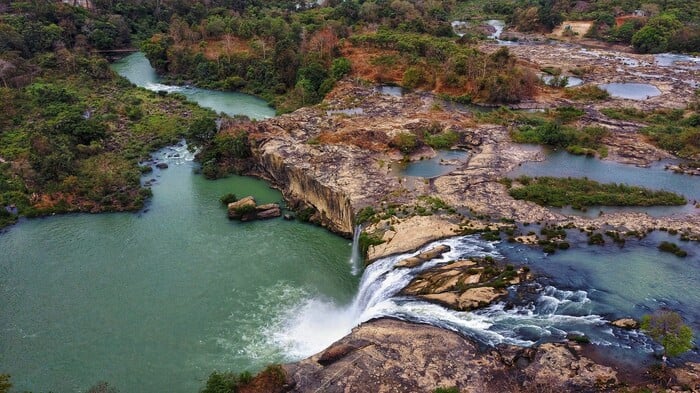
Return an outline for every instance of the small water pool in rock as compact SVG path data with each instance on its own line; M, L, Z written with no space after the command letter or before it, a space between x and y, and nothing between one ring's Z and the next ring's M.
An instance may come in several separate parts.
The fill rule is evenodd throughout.
M583 84L583 80L580 78L572 76L565 76L566 79L567 77L567 82L565 86L566 87L572 87L579 86ZM552 83L554 79L554 76L550 75L544 75L540 78L544 81L544 83L552 87Z
M398 97L401 97L406 91L405 89L399 86L387 85L381 85L376 87L376 91L377 91L382 94Z
M636 100L643 100L660 95L661 91L655 86L650 84L634 83L610 83L608 84L603 84L599 85L600 88L607 91L612 97Z
M674 67L697 70L700 69L700 57L680 54L670 53L662 53L654 56L655 63L660 66L665 67Z
M404 165L400 165L396 174L404 177L411 177L432 178L447 174L458 168L461 164L465 162L468 156L468 152L460 150L442 150L437 152L436 156L432 158L408 163Z

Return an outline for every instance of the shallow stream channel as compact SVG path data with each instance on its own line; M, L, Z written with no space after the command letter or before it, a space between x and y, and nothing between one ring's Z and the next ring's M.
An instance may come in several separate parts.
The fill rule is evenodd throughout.
M486 345L505 343L524 345L565 338L568 333L584 333L600 348L609 348L625 359L647 359L654 345L640 333L613 329L607 322L617 317L642 315L664 305L681 312L696 332L700 331L700 274L700 247L696 244L682 244L690 255L684 259L659 252L656 247L667 234L656 234L623 246L585 246L572 241L572 249L551 255L526 246L480 240L477 236L458 237L434 243L451 245L451 252L414 269L393 269L394 263L408 254L381 259L362 271L351 264L352 242L314 226L280 219L247 223L230 222L219 199L223 194L253 195L259 203L281 202L282 196L261 180L235 176L211 182L196 173L197 165L184 142L155 152L152 160L170 165L144 176L143 181L152 184L153 197L145 209L137 213L75 214L26 220L0 233L0 359L1 371L11 374L16 391L83 392L99 381L107 381L122 392L197 392L212 371L258 371L268 363L295 361L324 349L359 323L381 315L433 324L463 333ZM527 266L544 277L526 288L527 296L513 287L510 299L475 312L457 312L399 295L399 291L422 270L458 258L489 255L504 262ZM265 103L250 96L163 85L140 52L113 64L114 69L134 83L153 90L178 91L202 105L229 114L243 114L259 119L274 115Z

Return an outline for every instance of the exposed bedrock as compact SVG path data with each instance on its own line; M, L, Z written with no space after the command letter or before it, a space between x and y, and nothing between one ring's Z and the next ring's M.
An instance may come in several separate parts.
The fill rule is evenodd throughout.
M513 143L506 126L477 123L469 108L453 108L429 93L408 93L400 97L385 95L371 88L346 81L340 83L323 104L248 126L253 147L253 165L249 173L265 178L282 191L293 208L313 207L311 220L347 237L352 234L354 216L362 207L371 206L380 211L393 207L414 205L426 196L439 198L458 213L497 220L504 219L526 222L572 223L579 228L611 226L633 231L642 231L661 227L700 234L700 209L684 216L656 218L642 213L612 213L593 218L566 215L530 202L514 200L499 181L522 162L545 159L540 149ZM404 157L393 143L398 134L433 132L436 128L458 134L457 146L470 154L464 161L451 162L456 168L449 173L430 179L404 176L399 168ZM398 215L385 224L379 235L385 243L370 249L370 260L393 253L413 250L432 240L453 235L460 220L456 214L445 217L435 212L434 219ZM599 124L611 130L607 143L613 159L629 163L644 164L669 155L646 143L637 131L636 123L608 119L595 108L588 105L582 122L586 125ZM411 161L433 156L436 152L425 144L407 157Z
M576 347L570 344L545 344L537 348L524 348L505 346L483 350L457 333L426 325L420 325L389 319L380 319L365 323L354 329L351 334L337 342L321 353L294 364L286 365L288 392L324 392L328 393L371 392L430 392L439 387L457 387L460 392L477 392L481 393L522 391L522 386L530 386L537 392L539 386L574 392L599 391L618 383L617 374L612 368L598 364L578 354Z

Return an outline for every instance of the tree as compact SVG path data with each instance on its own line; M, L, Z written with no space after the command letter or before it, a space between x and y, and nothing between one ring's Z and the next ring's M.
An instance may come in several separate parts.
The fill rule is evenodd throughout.
M641 329L648 335L664 347L664 355L672 357L678 356L692 348L693 333L690 327L683 322L682 318L678 313L668 310L657 310L657 311L650 315L643 316L641 322Z

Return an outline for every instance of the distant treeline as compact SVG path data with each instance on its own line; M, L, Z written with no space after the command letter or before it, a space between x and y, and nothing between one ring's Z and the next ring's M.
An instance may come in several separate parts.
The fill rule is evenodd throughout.
M462 14L473 15L479 10L485 15L502 18L521 31L550 31L565 20L589 20L595 22L587 37L618 43L631 44L639 53L657 53L669 51L688 52L700 52L700 8L696 2L681 0L619 0L615 1L599 0L582 1L566 0L502 0L488 1L478 0L474 2L459 2Z

